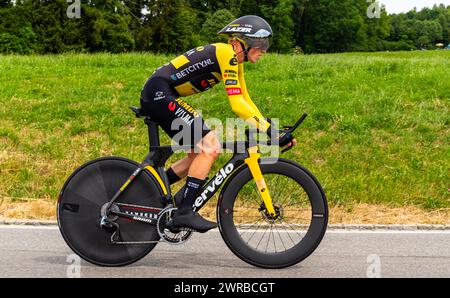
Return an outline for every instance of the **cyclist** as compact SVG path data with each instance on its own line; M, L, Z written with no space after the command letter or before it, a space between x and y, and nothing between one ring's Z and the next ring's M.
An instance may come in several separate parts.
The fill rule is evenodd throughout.
M205 232L217 226L215 222L208 221L193 211L193 205L212 165L220 152L221 146L214 132L206 126L202 117L190 104L180 98L207 90L223 80L232 110L240 117L270 135L270 120L264 117L250 98L245 84L243 62L249 61L255 63L269 49L272 30L269 24L263 18L253 15L239 17L217 33L228 36L228 44L218 43L203 46L190 50L158 68L147 81L141 93L141 105L143 112L159 124L168 135L180 144L192 146L193 150L189 152L187 157L174 163L166 172L170 185L187 176L185 186L174 197L183 196L173 217L172 228L187 227L200 232ZM280 147L296 145L296 140L289 134L282 133L278 136Z

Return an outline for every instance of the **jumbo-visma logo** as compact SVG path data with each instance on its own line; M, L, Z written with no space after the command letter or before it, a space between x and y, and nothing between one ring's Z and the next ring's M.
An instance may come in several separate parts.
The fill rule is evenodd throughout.
M176 103L175 102L171 102L168 104L168 108L170 111L174 111L176 107Z

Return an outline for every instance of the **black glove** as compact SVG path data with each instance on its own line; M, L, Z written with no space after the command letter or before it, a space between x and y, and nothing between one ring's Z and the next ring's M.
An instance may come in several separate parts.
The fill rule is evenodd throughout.
M267 135L269 136L271 140L275 141L277 138L280 147L283 147L290 143L294 138L290 132L286 132L285 130L279 130L274 127L270 118L266 118L265 120L269 123L270 123L270 127L267 131Z
M283 147L291 143L294 138L290 132L286 132L282 130L278 132L280 133L279 141L279 146L282 147Z

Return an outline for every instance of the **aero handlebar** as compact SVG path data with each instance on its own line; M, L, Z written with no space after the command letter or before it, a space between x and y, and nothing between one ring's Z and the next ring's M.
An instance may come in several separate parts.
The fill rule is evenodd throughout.
M286 133L290 133L292 134L305 119L308 116L307 113L303 113L301 117L297 120L295 124L291 126L284 126L282 131L280 131ZM256 141L253 136L253 133L257 132L257 130L254 130L246 129L245 133L246 135L246 142L247 146L251 146L247 144L255 144ZM283 153L293 148L291 147L293 146L281 150L281 153ZM272 143L272 140L271 140L266 143L266 145L276 145ZM275 143L278 144L277 140Z
M293 126L286 126L282 127L284 128L286 132L293 133L298 127L305 119L308 116L307 113L303 113L303 114L297 121Z
M285 126L283 127L285 132L290 133L292 134L305 119L308 116L307 113L303 113L303 114L297 121L293 126ZM282 150L281 149L281 153L284 153L291 149L292 149L293 146L291 146L286 148Z

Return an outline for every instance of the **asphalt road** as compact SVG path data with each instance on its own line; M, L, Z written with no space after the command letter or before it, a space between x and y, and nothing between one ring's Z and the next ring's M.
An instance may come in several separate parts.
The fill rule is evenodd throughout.
M65 277L79 274L82 277L249 277L380 277L450 277L450 231L329 231L319 247L311 256L298 265L279 270L270 270L256 268L240 260L229 251L216 229L205 234L195 234L186 244L175 246L161 243L147 256L136 263L125 267L115 268L98 267L81 260L81 266L74 270L73 261L75 257L62 238L57 227L4 226L0 225L0 277Z

